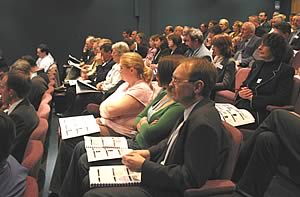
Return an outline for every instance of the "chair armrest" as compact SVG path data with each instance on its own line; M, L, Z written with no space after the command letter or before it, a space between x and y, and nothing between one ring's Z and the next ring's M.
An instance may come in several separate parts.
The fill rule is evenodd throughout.
M293 111L294 110L294 106L292 105L278 106L271 105L267 105L266 107L267 111L271 111L270 112L277 109L284 109L289 111Z
M227 90L220 90L222 91L218 91L216 92L215 101L218 102L223 102L227 103L228 102L232 104L234 103L236 95L234 92Z
M232 181L228 180L209 180L200 188L193 188L185 190L184 195L184 197L200 197L216 195L231 194L233 193L235 186L235 185Z

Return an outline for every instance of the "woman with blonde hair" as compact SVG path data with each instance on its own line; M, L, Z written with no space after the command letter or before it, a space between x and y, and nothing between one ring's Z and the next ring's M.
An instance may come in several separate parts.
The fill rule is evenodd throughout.
M100 125L101 131L100 136L122 136L133 137L136 133L134 126L134 121L136 117L145 107L151 100L153 91L149 85L152 79L152 70L148 67L144 65L142 58L139 54L133 52L122 54L120 61L120 71L121 77L125 82L110 96L106 100L101 103L100 108L100 114L101 118L97 119L98 124Z

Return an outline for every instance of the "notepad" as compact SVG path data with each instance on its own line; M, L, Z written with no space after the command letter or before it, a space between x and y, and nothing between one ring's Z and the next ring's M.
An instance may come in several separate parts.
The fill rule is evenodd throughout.
M234 106L234 105L227 103L216 103L215 106L218 111L220 116L222 120L230 124L235 127L252 123L256 122L255 121L255 119L251 113L245 109L239 109Z
M61 136L63 140L66 139L82 136L94 133L100 132L100 128L99 126L96 122L96 120L93 115L85 115L83 116L78 116L62 118L59 118L59 122L60 126Z
M139 172L134 172L130 170L124 165L112 165L110 166L94 166L90 167L89 172L90 186L91 188L98 187L105 187L124 186L132 186L139 185L141 181L141 173Z
M88 162L98 161L103 160L116 159L120 158L124 155L132 151L132 149L128 149L128 146L127 141L125 137L93 137L85 136L84 138L85 142L85 146L87 153Z
M81 94L86 93L99 92L97 93L101 92L99 90L98 91L96 87L90 84L85 81L79 80L77 80L76 87L76 94Z

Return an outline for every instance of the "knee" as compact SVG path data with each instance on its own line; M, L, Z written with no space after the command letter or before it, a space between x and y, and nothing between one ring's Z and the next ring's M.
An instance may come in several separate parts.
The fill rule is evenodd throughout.
M263 132L258 135L256 141L256 145L260 147L277 147L279 146L279 142L278 137L275 133L271 132L267 131L269 132Z

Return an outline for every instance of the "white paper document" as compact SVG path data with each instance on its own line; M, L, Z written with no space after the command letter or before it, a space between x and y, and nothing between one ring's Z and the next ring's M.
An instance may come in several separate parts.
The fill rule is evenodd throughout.
M109 166L91 166L89 170L90 188L97 187L104 187L123 186L132 186L140 184L141 180L141 173L139 172L134 172L130 170L124 165L113 165Z
M62 118L59 118L59 122L60 126L61 136L63 140L66 139L82 136L94 133L100 132L100 128L99 126L96 122L96 120L93 115L85 115L83 116L78 116Z
M128 146L127 141L125 137L92 137L86 136L84 137L85 143L85 147L87 152L88 162L98 161L103 160L116 159L120 158L124 155L132 151L132 149L128 149Z
M235 127L252 123L256 122L255 121L255 120L251 113L245 109L239 109L234 106L234 105L227 103L216 103L215 106L219 113L222 120L230 124Z

